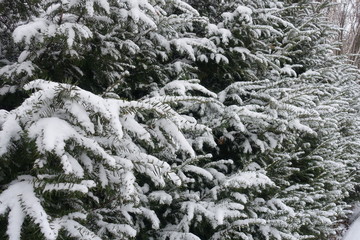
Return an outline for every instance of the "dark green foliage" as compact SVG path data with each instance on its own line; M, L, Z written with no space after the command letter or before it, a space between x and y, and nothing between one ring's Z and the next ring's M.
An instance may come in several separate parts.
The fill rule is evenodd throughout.
M14 142L9 152L5 155L1 156L0 161L0 186L4 186L14 180L20 175L27 174L35 174L33 167L35 162L39 156L36 146L34 141L30 139L25 135L19 140Z

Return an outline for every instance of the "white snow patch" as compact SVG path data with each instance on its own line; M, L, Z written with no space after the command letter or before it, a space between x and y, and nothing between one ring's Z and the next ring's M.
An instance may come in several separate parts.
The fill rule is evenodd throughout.
M359 240L360 238L360 218L357 218L350 226L350 227L346 233L343 239L344 240Z
M229 178L229 179L224 182L224 186L228 187L237 188L249 188L261 186L262 187L267 186L265 185L273 186L274 184L268 177L263 174L256 172L241 172Z
M32 177L24 176L23 177L31 179L28 181L22 181L18 182L16 181L10 184L10 186L0 194L0 216L6 213L9 208L10 210L8 220L8 227L6 232L9 237L9 240L19 240L20 238L22 225L24 221L26 215L32 218L35 224L38 224L42 233L46 239L51 240L56 239L57 233L52 229L50 225L48 216L40 204L40 200L36 197L33 186L34 185L30 182Z
M44 190L43 190L44 192L49 191L57 191L62 190L76 192L88 193L89 189L89 188L94 187L96 185L94 181L90 180L83 180L81 184L67 183L66 183L46 184Z
M167 193L166 192L161 190L162 191L155 191L149 194L149 199L156 201L160 204L167 204L167 205L171 204L172 200L173 200L171 195Z
M6 153L9 147L11 140L15 140L19 139L19 133L21 132L21 128L17 120L15 115L11 115L6 112L2 111L0 117L4 116L3 117L7 120L0 119L0 123L3 122L0 127L3 129L0 132L0 137L1 135L0 142L0 156Z

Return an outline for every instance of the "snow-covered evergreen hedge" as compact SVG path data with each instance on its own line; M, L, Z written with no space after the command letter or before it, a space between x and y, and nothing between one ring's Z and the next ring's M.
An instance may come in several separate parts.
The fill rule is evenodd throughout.
M359 71L342 56L334 56L336 28L327 22L322 13L328 6L326 1L228 0L217 1L193 0L46 0L13 1L0 1L0 239L195 239L241 239L246 240L269 239L329 239L341 233L356 196L359 165Z

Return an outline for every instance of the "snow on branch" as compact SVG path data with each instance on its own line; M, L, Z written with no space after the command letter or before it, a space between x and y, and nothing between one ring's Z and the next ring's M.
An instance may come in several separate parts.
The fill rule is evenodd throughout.
M41 231L47 239L51 240L55 240L57 236L57 233L54 229L50 220L50 219L41 204L41 202L36 195L34 191L33 183L32 182L33 178L29 176L18 176L19 180L16 180L11 183L8 188L3 191L0 195L0 215L5 215L9 209L10 211L8 217L8 224L6 232L10 240L16 240L20 239L21 231L23 223L26 216L30 217L35 224L39 225ZM24 178L21 180L19 179Z

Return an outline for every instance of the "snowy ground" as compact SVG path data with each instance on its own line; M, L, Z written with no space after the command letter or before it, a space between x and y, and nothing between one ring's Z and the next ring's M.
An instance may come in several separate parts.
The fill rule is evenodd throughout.
M343 240L360 240L360 218L356 218L358 219L356 220L352 223Z
M353 211L353 214L351 218L350 217L350 221L353 221L345 235L343 240L360 240L360 203L357 203Z

